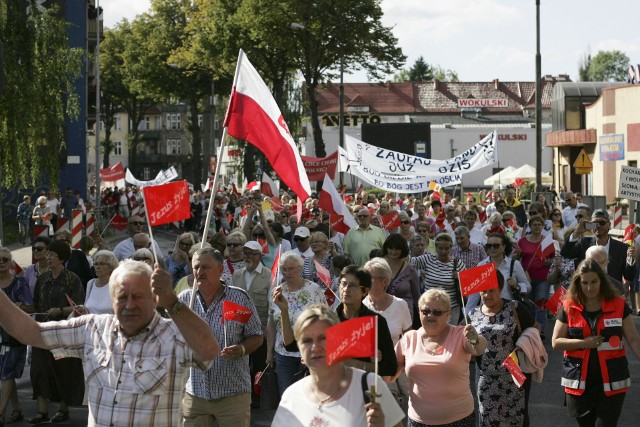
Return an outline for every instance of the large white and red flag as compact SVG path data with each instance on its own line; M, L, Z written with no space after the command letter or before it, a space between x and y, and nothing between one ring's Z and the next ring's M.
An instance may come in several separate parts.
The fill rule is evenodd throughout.
M323 185L319 197L319 204L320 208L330 213L332 226L337 231L345 234L352 228L356 228L358 225L352 214L351 214L328 174L325 174ZM333 224L335 218L335 226Z
M304 201L308 198L311 192L310 184L301 158L293 138L290 133L279 108L268 88L243 51L240 50L238 60L235 79L224 123L228 134L238 139L247 141L258 148L266 157L281 180L288 186Z
M543 260L553 255L555 250L554 240L551 233L545 235L543 239L537 249L536 254Z

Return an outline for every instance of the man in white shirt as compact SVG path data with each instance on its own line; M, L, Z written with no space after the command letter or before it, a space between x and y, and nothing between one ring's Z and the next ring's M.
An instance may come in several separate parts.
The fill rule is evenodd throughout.
M149 242L150 238L147 234L142 233L144 221L141 217L134 215L128 219L128 233L130 237L118 243L113 251L119 261L126 259L131 258L136 250L145 247L150 248ZM154 239L153 244L155 248L155 254L157 254L158 258L163 258L163 253L155 240ZM142 240L146 236L146 245Z
M295 230L293 239L297 246L291 251L304 258L302 259L314 256L310 246L310 231L307 227L301 226Z
M579 207L578 202L573 192L566 192L564 201L568 204L562 211L562 216L563 222L565 227L571 227L577 225L579 221L575 218Z

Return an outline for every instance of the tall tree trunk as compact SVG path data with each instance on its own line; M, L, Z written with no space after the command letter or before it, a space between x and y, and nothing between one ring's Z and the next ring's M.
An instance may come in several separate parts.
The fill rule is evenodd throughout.
M307 98L308 96L313 135L315 146L315 153L316 157L326 157L325 145L322 136L322 132L318 115L318 107L316 97L316 93L317 83L312 83L308 81L306 83Z

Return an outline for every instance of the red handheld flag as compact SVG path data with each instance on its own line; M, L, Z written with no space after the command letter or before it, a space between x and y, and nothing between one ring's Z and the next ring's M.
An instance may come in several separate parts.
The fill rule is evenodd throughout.
M625 229L623 240L625 242L631 242L635 241L636 237L637 237L636 226L635 224L629 224Z
M566 293L566 289L564 287L560 286L555 292L549 300L545 303L545 307L555 314L556 314L562 305L563 300Z
M502 364L511 374L514 381L518 387L522 387L522 386L526 380L526 377L523 373L519 366L519 360L515 350L509 354Z
M395 228L400 226L401 224L401 220L398 212L397 211L393 211L381 217L382 223L382 225L385 230L389 230L391 228Z
M498 287L498 283L495 264L491 262L486 264L482 265L459 272L459 280L461 288L461 292L463 296L468 296L475 293L496 288Z
M376 357L377 352L375 345L375 341L377 330L377 316L364 316L345 321L326 330L326 355L327 365L330 366L343 360L360 357Z
M127 228L128 224L128 223L127 219L123 217L116 213L110 222L111 226L119 231L122 231Z
M486 222L487 218L487 214L486 210L483 210L478 216L480 223L484 224Z
M243 306L227 300L223 301L223 321L237 321L243 323L247 323L250 319L253 313L250 309Z
M269 254L268 240L262 238L258 238L257 241L260 245L262 249L262 253L265 254Z
M160 185L144 187L143 192L150 226L155 226L174 222L189 218L191 214L189 199L189 190L186 180Z
M318 276L324 283L327 287L331 287L331 276L329 270L321 264L316 260L314 258L314 264L316 268L316 272Z
M227 128L228 134L240 140L245 140L258 148L266 157L281 180L291 188L303 201L307 199L311 193L311 187L301 158L294 140L290 133L278 106L265 83L245 55L242 49L239 54L236 72L237 77L234 83L224 123Z

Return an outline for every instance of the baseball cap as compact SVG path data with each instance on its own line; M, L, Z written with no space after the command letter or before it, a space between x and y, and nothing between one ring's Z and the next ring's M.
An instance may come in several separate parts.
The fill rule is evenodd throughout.
M607 211L603 209L596 209L592 214L592 220L600 218L607 220L611 219L610 218L609 215Z
M256 251L261 253L262 252L262 248L260 244L256 241L248 241L244 244L244 248L245 248Z
M303 226L302 227L298 227L295 231L294 236L299 237L305 238L310 237L310 232L308 228Z

